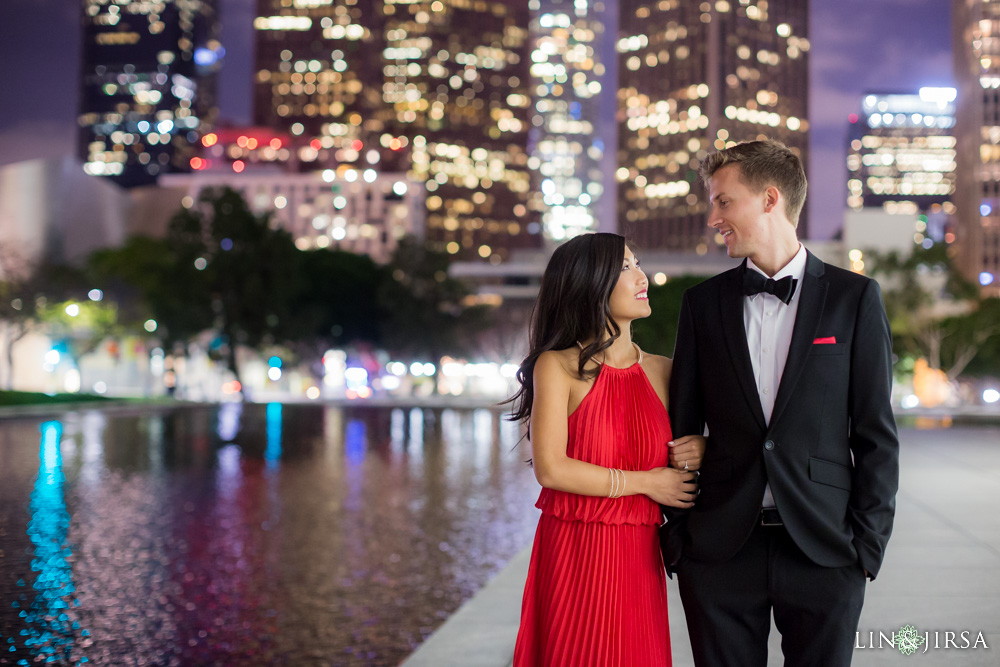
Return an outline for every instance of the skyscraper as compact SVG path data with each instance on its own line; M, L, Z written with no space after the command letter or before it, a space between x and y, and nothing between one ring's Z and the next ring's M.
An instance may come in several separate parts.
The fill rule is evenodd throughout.
M911 213L924 215L929 229L921 230L937 240L942 240L951 215L955 210L954 202L956 173L954 123L954 103L956 92L954 88L924 88L917 94L868 94L863 98L861 114L852 114L848 137L849 144L847 157L848 181L847 205L854 210L877 207L892 213Z
M160 173L186 170L202 132L214 122L216 114L215 79L218 63L224 52L218 40L217 0L164 0L158 3L124 0L83 0L83 46L78 151L88 174L106 176L126 187L153 183Z
M528 0L260 0L257 33L256 124L281 128L309 142L299 150L300 164L316 163L317 168L356 167L408 171L413 179L427 184L426 234L430 240L449 252L501 261L511 248L537 245L541 235L528 233L533 213L527 208L530 185L527 148L528 121Z
M955 200L958 221L959 265L968 278L982 285L987 293L1000 293L1000 0L953 0L953 22L956 84L958 90L955 132L958 172L962 177L957 180Z
M704 191L696 176L701 162L709 153L741 141L763 138L778 139L792 148L807 166L808 3L803 0L720 0L699 3L695 0L621 0L619 33L618 146L618 205L621 227L642 246L705 252L722 245L721 237L712 238L705 224L707 209ZM799 237L807 237L804 215L799 224Z
M532 208L541 213L543 230L547 238L557 241L600 228L610 230L615 229L615 206L603 201L615 193L613 178L615 133L613 98L615 72L614 53L617 7L613 2L609 8L602 0L531 0L531 92L533 105L530 167L537 173Z

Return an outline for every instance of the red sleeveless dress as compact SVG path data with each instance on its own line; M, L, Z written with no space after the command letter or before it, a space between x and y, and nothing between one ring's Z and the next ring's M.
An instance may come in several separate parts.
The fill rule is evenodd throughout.
M646 667L671 666L665 575L657 534L662 518L659 506L644 494L613 499L574 494L543 488L536 505L542 512L533 545L513 663L514 667ZM667 412L638 362L625 370L604 365L585 399L569 417L567 456L600 466L632 471L668 466L668 442L672 437Z

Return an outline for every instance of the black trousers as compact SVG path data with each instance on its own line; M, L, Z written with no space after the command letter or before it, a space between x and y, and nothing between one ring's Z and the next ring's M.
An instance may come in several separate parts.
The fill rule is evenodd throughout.
M842 667L850 665L865 591L866 577L859 563L840 568L828 568L813 563L795 544L783 526L769 527L757 526L740 552L724 563L711 563L683 557L677 567L678 583L697 667L764 667L767 662L767 643L773 610L775 624L782 637L781 645L787 667Z

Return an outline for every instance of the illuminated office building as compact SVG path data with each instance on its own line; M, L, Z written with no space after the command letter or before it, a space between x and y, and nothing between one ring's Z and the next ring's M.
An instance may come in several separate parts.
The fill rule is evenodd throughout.
M424 184L410 181L406 174L377 172L373 169L359 170L342 165L338 170L329 169L307 173L279 172L249 169L235 173L232 169L205 169L195 173L164 176L159 183L164 187L185 189L187 196L182 204L193 207L207 188L230 188L240 193L255 214L269 214L274 225L291 233L298 249L330 248L368 255L374 262L387 263L401 238L406 235L422 236L424 223Z
M267 170L272 172L291 173L298 171L298 144L289 134L266 127L233 127L228 126L217 128L201 137L199 154L191 158L190 163L192 171L230 171L238 173Z
M511 248L536 246L541 236L530 229L528 153L528 1L474 0L262 0L255 24L257 36L255 123L280 129L309 140L297 150L300 164L330 169L345 164L385 171L407 171L412 180L426 183L426 238L449 252L501 261Z
M847 204L853 210L877 207L889 213L923 214L927 227L918 233L942 241L949 225L949 217L955 210L953 201L956 176L954 124L954 103L956 92L954 88L924 88L917 94L870 94L863 97L861 114L851 114L849 130Z
M216 120L215 81L218 62L224 52L218 40L217 0L162 0L158 2L119 0L84 0L81 90L78 143L79 155L88 174L105 176L126 187L153 183L160 174L187 170L199 137Z
M960 265L968 278L982 285L986 293L1000 294L1000 0L953 0L953 37L955 60L955 77L958 91L955 129L958 172L962 177L957 180L955 198Z
M709 153L738 142L766 137L784 142L808 165L807 85L808 81L808 2L801 0L721 0L699 3L693 0L621 0L619 33L618 144L618 206L621 228L642 246L706 252L723 246L721 235L712 235L706 226L707 199L697 175L701 163ZM804 211L799 223L799 238L808 237Z
M615 193L613 178L615 140L613 94L614 62L604 63L604 58L613 58L618 7L612 2L609 9L602 0L531 0L532 17L531 88L533 105L530 167L537 173L531 209L541 212L544 237L557 241L590 231L617 230L615 205L604 200Z

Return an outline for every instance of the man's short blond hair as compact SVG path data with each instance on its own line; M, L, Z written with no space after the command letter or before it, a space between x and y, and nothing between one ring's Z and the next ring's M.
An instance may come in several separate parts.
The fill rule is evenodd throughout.
M701 165L700 175L707 188L710 180L718 170L731 164L739 165L740 180L754 193L762 193L767 187L775 186L785 198L785 213L790 222L797 227L799 218L806 199L807 187L807 179L800 159L783 143L772 140L758 140L741 143L710 155Z

